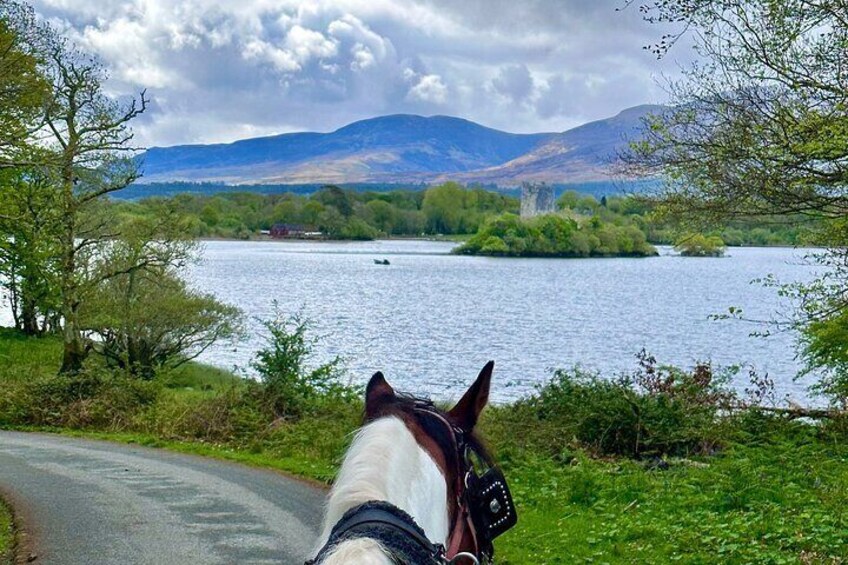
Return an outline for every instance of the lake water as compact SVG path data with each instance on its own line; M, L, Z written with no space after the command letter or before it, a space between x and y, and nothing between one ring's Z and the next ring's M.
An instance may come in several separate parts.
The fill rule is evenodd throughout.
M397 388L441 398L456 398L489 358L497 362L492 397L501 401L520 396L550 377L553 368L581 366L609 375L636 368L635 355L644 347L661 362L689 366L698 360L710 360L717 365L747 363L775 378L779 394L807 403L806 383L792 380L798 370L792 334L765 338L748 337L754 327L739 321L710 321L709 316L737 305L751 318L768 318L783 308L774 291L750 282L771 272L783 281L810 279L812 272L801 260L805 251L780 248L736 248L720 259L682 258L663 248L659 257L640 259L503 259L449 255L452 243L420 241L378 241L362 243L288 242L206 242L203 262L191 274L194 285L242 308L251 318L252 339L237 346L223 345L207 351L201 359L221 367L246 366L261 342L256 317L269 318L276 300L283 312L301 312L315 323L320 361L342 355L355 381L364 383L375 370L381 370ZM390 259L390 266L376 265L373 259Z

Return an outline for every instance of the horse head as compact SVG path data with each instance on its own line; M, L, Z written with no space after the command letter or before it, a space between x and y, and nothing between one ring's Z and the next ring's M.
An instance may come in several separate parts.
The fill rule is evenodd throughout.
M480 415L487 404L494 362L489 362L454 407L446 411L427 400L396 392L380 372L376 373L366 386L365 423L356 435L347 453L329 498L320 550L314 563L461 563L464 558L471 563L491 559L493 538L515 524L516 515L505 480L475 432Z

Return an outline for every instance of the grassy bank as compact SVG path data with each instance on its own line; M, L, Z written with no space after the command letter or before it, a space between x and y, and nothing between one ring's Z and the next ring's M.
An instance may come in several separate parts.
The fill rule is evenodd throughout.
M6 506L2 500L0 500L0 565L12 565L12 554L14 537L12 516L10 510Z
M490 407L480 424L509 480L521 515L518 526L495 543L500 563L843 563L848 557L848 443L841 423L818 426L786 421L753 411L717 421L705 401L714 398L719 385L693 388L704 380L679 374L673 387L640 395L627 392L633 383L609 384L584 376L563 373L534 397L511 405ZM357 400L317 402L304 417L269 421L249 405L255 388L227 373L195 364L162 376L162 382L131 391L111 381L72 387L52 377L58 360L58 343L49 339L31 340L10 332L0 332L0 426L46 426L69 433L145 444L279 469L326 483L332 478L362 411Z

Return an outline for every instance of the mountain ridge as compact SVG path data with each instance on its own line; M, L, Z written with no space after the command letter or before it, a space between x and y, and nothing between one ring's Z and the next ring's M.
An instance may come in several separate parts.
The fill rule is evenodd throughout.
M623 110L611 118L593 121L565 131L517 134L490 128L463 118L439 115L426 117L412 114L392 114L353 122L328 133L304 132L281 134L208 145L197 144L150 148L142 157L143 182L224 182L230 184L368 183L439 182L450 180L514 186L525 180L553 182L581 182L609 179L609 163L637 132L643 116L650 112L661 111L662 106L643 105Z

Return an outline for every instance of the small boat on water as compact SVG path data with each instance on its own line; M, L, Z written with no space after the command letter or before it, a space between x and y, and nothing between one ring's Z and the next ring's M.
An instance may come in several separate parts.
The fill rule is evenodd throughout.
M388 259L381 259L383 260L378 259L374 259L374 263L380 265L390 265L390 263Z

